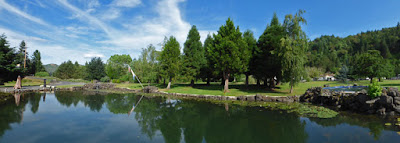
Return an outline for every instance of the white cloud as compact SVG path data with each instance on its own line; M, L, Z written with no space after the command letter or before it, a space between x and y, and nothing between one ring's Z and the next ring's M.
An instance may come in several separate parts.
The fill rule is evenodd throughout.
M37 29L33 29L26 25L22 26L27 30L18 30L26 33L20 33L6 28L0 29L0 33L7 33L8 39L12 45L18 46L21 40L25 40L29 47L28 52L32 52L36 49L40 50L42 54L42 62L46 64L51 63L59 64L65 60L77 61L81 64L89 60L93 57L100 57L105 59L114 54L130 54L133 58L138 57L142 49L151 44L155 45L160 50L158 44L162 42L165 36L175 36L182 46L192 25L183 19L179 5L183 0L160 0L148 10L155 13L148 15L140 13L129 14L132 18L129 20L125 16L123 21L110 21L124 15L124 10L128 7L132 8L141 4L141 1L126 1L125 7L118 7L117 4L124 1L115 1L110 5L102 5L96 0L81 2L87 5L81 9L65 0L59 0L55 2L66 8L73 15L73 19L68 19L73 22L54 26L48 24L40 19L18 10L17 8L8 8L14 13L22 16L27 19L43 25ZM215 31L199 30L202 42L206 38L207 34L216 32ZM6 8L10 5L1 5L5 0L0 0L0 8ZM108 17L100 16L107 13L110 10ZM24 34L32 34L41 36L28 36ZM76 19L83 22L75 23Z
M89 53L87 53L83 55L85 59L86 58L90 58L99 57L101 58L106 57L102 54L90 53Z
M0 7L1 7L7 10L8 11L9 11L18 15L32 21L38 23L38 24L47 25L45 26L49 25L47 23L40 19L25 13L15 7L10 5L6 2L4 1L6 0L0 0Z
M141 4L141 0L115 0L114 2L113 0L113 5L120 7L127 7L132 8L137 6Z

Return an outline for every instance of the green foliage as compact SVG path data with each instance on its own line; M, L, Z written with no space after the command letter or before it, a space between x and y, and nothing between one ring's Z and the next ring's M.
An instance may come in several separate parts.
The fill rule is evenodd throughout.
M325 72L324 73L324 69L315 67L306 67L305 70L308 76L308 77L312 79L321 77Z
M171 36L170 37L166 42L162 48L161 55L160 54L161 69L163 73L164 71L165 76L170 78L170 80L175 77L178 73L180 64L179 55L180 57L180 47L179 43L176 39L175 37Z
M132 57L131 59L130 55L119 55L118 54L111 56L107 61L107 63L105 67L107 76L111 78L112 79L118 79L125 75L129 74L129 73L125 65L126 64L130 64L132 61Z
M281 39L281 43L282 49L278 52L278 56L282 57L281 62L283 77L283 81L289 82L291 88L290 92L293 93L293 88L301 79L305 75L305 71L304 66L306 62L307 57L305 56L305 52L308 47L307 37L305 33L301 30L301 24L305 24L306 22L302 15L305 11L299 10L294 16L290 14L285 16L284 26L287 32L287 35Z
M121 83L120 79L112 79L112 83Z
M282 57L278 53L282 51L281 40L286 34L285 29L281 23L280 24L277 16L275 12L270 24L266 28L263 33L258 40L256 49L253 50L253 56L250 62L250 68L252 75L259 80L268 80L266 79L272 80L276 77L278 81L282 79L282 65L281 67Z
M110 82L111 79L107 76L104 77L99 80L102 82Z
M19 75L24 76L26 71L26 70L23 69L23 65L19 68L18 69L17 64L20 64L21 59L18 59L17 53L16 53L14 48L11 48L6 38L8 38L3 34L1 35L0 36L0 84L4 84L3 83L8 81L15 80L18 76Z
M34 73L38 72L42 72L46 70L45 69L43 65L42 65L40 52L37 50L35 50L32 57L32 65L34 68L32 69L35 69Z
M54 75L58 78L65 79L69 79L74 78L74 74L76 71L74 64L69 60L67 62L63 62L58 68L55 72Z
M46 64L48 65L43 65L46 71L51 75L53 75L53 73L57 70L58 66L57 64Z
M348 74L349 76L349 68L347 66L343 65L341 69L340 69L338 74L336 76L337 79L343 82L347 82L348 77L349 78Z
M35 73L35 76L42 77L48 77L49 75L49 73L45 72L39 72Z
M390 77L394 75L394 67L389 61L384 59L381 55L379 51L375 50L368 50L367 52L356 55L355 61L353 64L354 70L354 74L359 77L368 77L371 79L375 77L379 78L384 77Z
M242 37L242 33L240 31L239 27L236 28L233 22L229 17L225 24L219 28L218 33L213 35L214 39L213 41L213 45L207 49L210 56L211 60L215 62L214 65L214 70L216 70L223 75L225 80L228 80L232 73L233 74L238 73L246 71L246 66L244 62L244 57L245 59L246 54L242 54L246 51L246 44ZM228 86L227 84L224 90L228 92Z
M373 79L371 84L368 87L368 94L371 98L375 98L381 96L382 92L382 88L379 84L377 80L378 79Z
M201 42L200 39L200 35L195 25L194 27L194 24L188 34L186 42L184 43L183 54L183 65L182 71L183 69L183 74L187 79L193 83L195 79L199 77L200 72L200 68L204 65L206 61L204 56L205 52Z
M90 62L85 65L86 66L87 78L89 80L98 80L105 76L106 76L104 63L102 61L100 58L92 58ZM59 69L61 66L60 64L60 66Z
M133 68L133 70L138 78L144 83L150 83L155 82L157 81L160 68L160 64L158 61L158 57L159 59L160 52L156 50L154 46L150 44L147 48L143 49L141 54L137 60L135 58L131 64L131 68ZM129 73L130 78L132 77Z

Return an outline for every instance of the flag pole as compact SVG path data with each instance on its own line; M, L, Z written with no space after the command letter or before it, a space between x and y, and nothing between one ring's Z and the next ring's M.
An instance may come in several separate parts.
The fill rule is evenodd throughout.
M136 78L142 87L143 90L144 88L138 77L135 75L132 69L129 65L126 66L128 66L130 71L135 78L136 76ZM136 104L137 107L144 95L142 95L138 102L134 105L131 110L128 114L128 117L132 111L133 112L136 108L135 107Z
M130 70L130 71L135 78L136 76L136 78L142 87L143 90L144 88L138 77L135 75L131 67L128 65L128 66Z

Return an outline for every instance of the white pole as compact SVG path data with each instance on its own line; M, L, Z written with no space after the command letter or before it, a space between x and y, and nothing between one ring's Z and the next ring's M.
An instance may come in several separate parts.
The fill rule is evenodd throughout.
M128 65L128 66L130 69L133 76L134 74L136 78L142 87L143 90L144 88L138 77L135 75L131 67Z

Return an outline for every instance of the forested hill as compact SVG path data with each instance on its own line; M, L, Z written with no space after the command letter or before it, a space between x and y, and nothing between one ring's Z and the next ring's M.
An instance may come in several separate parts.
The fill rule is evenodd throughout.
M339 69L343 66L350 66L356 55L367 52L369 50L378 50L384 59L388 60L395 68L395 72L396 74L400 73L400 22L395 27L385 28L379 30L363 32L343 38L339 37L331 36L322 36L313 40L310 44L310 48L308 53L309 58L307 66L314 67L318 67L327 72L337 73Z

